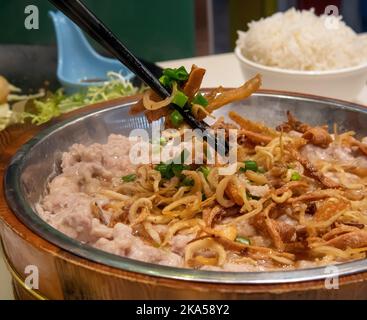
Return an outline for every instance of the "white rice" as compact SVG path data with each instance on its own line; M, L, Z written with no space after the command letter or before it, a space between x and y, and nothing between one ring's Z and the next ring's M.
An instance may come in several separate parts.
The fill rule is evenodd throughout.
M239 31L239 37L237 44L246 58L263 65L285 69L311 71L320 71L340 69L359 65L367 61L367 35L358 35L342 21L342 17L316 16L313 10L307 11L298 11L293 8L284 13L277 13L270 17L249 23L249 32Z

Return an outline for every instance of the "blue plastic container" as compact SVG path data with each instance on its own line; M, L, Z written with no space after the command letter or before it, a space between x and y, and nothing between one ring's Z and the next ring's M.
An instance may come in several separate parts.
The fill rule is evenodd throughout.
M131 80L135 75L118 60L104 57L97 53L90 44L79 27L74 24L70 19L60 12L56 12L50 11L49 14L53 21L57 37L58 53L58 61L57 76L62 85L65 89L66 93L71 94L76 92L85 90L90 86L101 86L107 79L107 73L110 71L117 72L124 76L126 80Z

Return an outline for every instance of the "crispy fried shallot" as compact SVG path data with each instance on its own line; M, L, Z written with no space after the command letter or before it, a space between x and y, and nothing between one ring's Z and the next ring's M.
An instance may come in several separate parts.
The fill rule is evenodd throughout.
M196 94L200 89L206 70L202 68L200 68L195 65L193 65L190 73L189 78L185 85L183 89L183 91L190 101L193 99Z
M309 192L298 197L292 198L286 201L290 204L301 203L305 203L317 201L337 196L339 195L337 191L335 190L320 190L313 192Z
M367 155L367 145L361 142L354 138L355 137L350 136L349 138L349 142L351 146L355 146L359 148L360 151L366 155Z
M259 89L262 83L261 75L258 75L248 81L242 86L233 90L229 90L225 91L219 95L211 102L209 104L206 110L210 113L216 110L229 103L242 100L247 98Z
M225 192L228 198L230 199L238 205L241 206L245 203L244 202L239 190L238 189L233 181L230 181L228 184L226 189Z
M213 89L207 93L206 92L205 97L208 101L210 103L216 98L218 94L222 94L225 90L221 85L220 87L218 87L214 89Z
M336 228L332 230L323 236L322 239L326 241L329 241L344 234L353 232L358 231L360 229L352 226L344 225L341 226Z
M140 99L138 102L130 107L129 112L130 115L135 115L144 112L146 110L144 106L143 99ZM157 98L157 101L159 101L159 98ZM152 98L153 100L153 96L152 94Z
M314 216L315 221L319 222L328 220L341 211L345 210L350 204L346 200L339 198L338 199L334 198L330 198L330 199L324 201L321 205L317 210Z
M244 129L241 129L238 133L239 137L243 136L254 144L257 145L266 145L270 143L273 139L272 137L259 133L258 133Z
M150 111L150 110L145 111L145 115L149 122L152 123L152 122L160 119L161 118L166 116L170 114L170 109L169 107L165 107L154 111Z
M301 181L291 181L275 191L275 195L277 195L278 196L283 194L290 190L296 189L300 188L301 189L309 187L307 186L309 185L305 182Z
M216 219L224 212L222 207L217 205L213 208L205 208L203 211L203 219L207 227L212 227L215 220Z
M313 178L314 178L320 182L326 187L331 189L335 188L340 188L340 185L328 178L321 172L306 158L302 156L299 152L292 148L288 148L288 152L289 151L291 156L297 161L302 164L308 174Z
M313 127L315 128L311 128L304 133L302 137L308 141L312 144L316 146L318 146L322 148L326 148L331 144L333 140L330 134L324 128L320 127Z
M243 117L242 117L237 113L233 111L229 111L229 118L233 121L237 123L240 127L241 128L252 132L257 133L268 136L274 138L278 137L280 135L277 131L272 129L261 123L255 122Z
M292 113L289 110L287 113L288 121L282 125L277 128L277 130L288 133L291 131L295 131L303 134L303 138L307 140L310 143L323 148L327 148L333 140L331 136L328 132L326 127L313 127L296 119Z
M275 227L281 238L284 243L288 243L292 241L295 237L296 233L296 228L293 226L287 223L280 221L276 221L274 220Z
M356 248L362 248L367 246L367 232L363 230L358 230L360 231L349 232L351 233L344 234L333 239L328 241L326 245L338 248L338 249L345 250L349 248L355 249Z
M291 131L295 131L297 132L304 133L311 128L308 124L303 123L300 121L298 121L290 111L287 111L287 115L288 121L277 127L277 130L280 131L288 133Z

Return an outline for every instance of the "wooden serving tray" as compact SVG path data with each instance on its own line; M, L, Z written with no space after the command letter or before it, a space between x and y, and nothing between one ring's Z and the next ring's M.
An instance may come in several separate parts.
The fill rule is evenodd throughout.
M4 194L4 185L0 182L0 233L6 261L13 277L14 295L19 299L367 299L367 272L344 277L339 280L340 290L325 290L325 281L316 281L288 284L260 285L212 284L166 279L129 272L92 262L69 253L48 242L31 231L27 226L20 222L8 207ZM41 130L48 126L86 111L91 111L110 106L114 106L134 100L134 96L96 105L72 112L57 119L46 125L39 127L28 125L12 127L0 133L0 178L3 182L4 174L11 157L15 154L19 147ZM23 284L26 277L25 268L30 265L36 265L39 270L39 290L30 290Z

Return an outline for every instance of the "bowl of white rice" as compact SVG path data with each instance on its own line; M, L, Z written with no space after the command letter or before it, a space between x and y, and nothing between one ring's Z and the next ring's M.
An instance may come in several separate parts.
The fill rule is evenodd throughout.
M356 100L366 85L367 75L367 35L356 33L342 21L342 17L330 16L316 16L313 10L307 11L298 11L293 8L284 13L277 13L270 17L256 21L250 23L248 32L240 31L235 52L241 66L245 80L259 73L263 75L263 88L268 89L282 90L312 94L347 100Z

